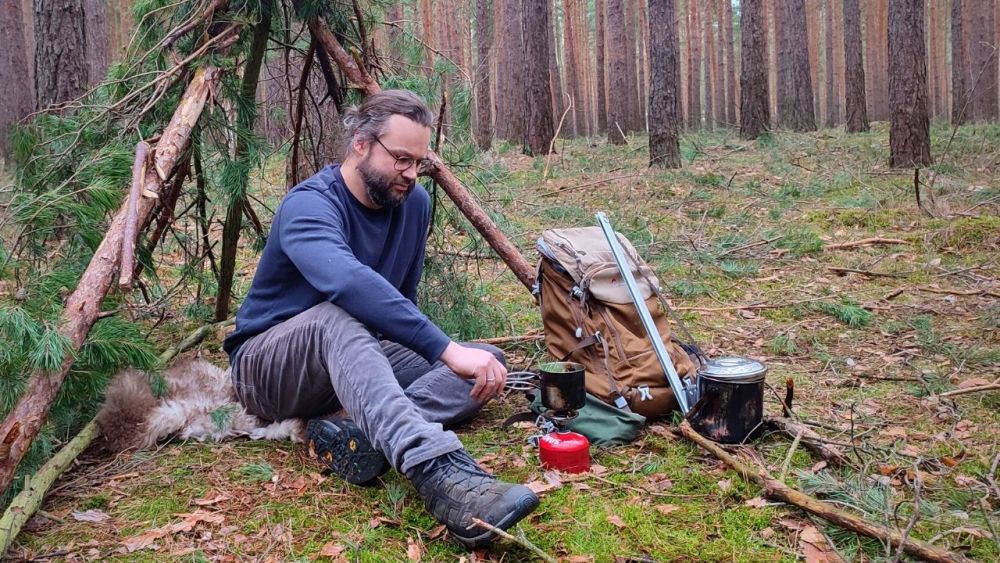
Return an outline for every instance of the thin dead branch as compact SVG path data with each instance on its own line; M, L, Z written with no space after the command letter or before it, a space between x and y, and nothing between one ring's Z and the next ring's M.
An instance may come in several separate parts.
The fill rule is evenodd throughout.
M543 560L549 563L557 563L557 560L546 553L525 538L512 535L478 518L472 518L473 524L488 530L507 540L517 544L527 549Z
M138 225L137 206L142 193L143 185L150 148L149 144L141 140L136 147L135 156L132 171L132 177L127 202L122 251L122 265L119 276L119 286L125 289L131 289L132 283L132 276L135 266L135 260L134 255Z
M738 473L744 480L755 483L763 488L766 496L794 505L845 529L886 542L893 546L899 547L907 553L932 562L970 562L963 555L937 547L921 541L903 537L898 531L891 530L833 506L795 489L773 478L765 469L743 463L720 447L695 431L686 420L680 424L680 430L685 437L711 453Z
M906 241L901 239L895 239L879 237L871 237L859 240L841 243L833 243L824 246L824 250L833 250L875 245L901 245L910 244Z

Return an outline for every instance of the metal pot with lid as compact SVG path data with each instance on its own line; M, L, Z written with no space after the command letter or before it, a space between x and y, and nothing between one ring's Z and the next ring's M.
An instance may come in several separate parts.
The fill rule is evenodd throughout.
M691 424L698 432L715 441L722 443L741 443L752 437L762 427L764 383L768 367L761 362L747 357L727 356L711 360L698 370L698 392L700 399L689 417Z

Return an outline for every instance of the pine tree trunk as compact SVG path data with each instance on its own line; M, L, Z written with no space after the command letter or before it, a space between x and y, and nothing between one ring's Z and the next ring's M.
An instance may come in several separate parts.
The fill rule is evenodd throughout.
M547 12L549 24L546 34L549 47L549 54L548 59L552 112L554 119L557 124L563 113L564 109L564 100L561 76L557 58L557 45L555 39L555 34L556 20L553 14L553 0L546 0L545 4Z
M606 133L608 122L607 95L605 49L605 0L595 0L595 44L596 62L595 66L596 82L596 121L597 129L595 133L599 134Z
M788 0L769 0L772 8L771 12L774 40L774 53L773 57L775 65L772 81L774 101L772 108L772 115L776 125L780 123L780 115L781 109L786 103L787 91L791 83L790 74L791 62L784 50L786 41L783 35L784 31L784 3Z
M34 34L35 40L34 65L36 109L42 109L49 106L74 99L86 91L88 80L88 67L86 55L86 36L84 23L83 0L34 0Z
M215 322L225 321L229 316L232 294L232 286L236 263L236 257L242 224L243 210L247 203L246 195L243 191L233 196L228 203L226 218L223 227L219 269L218 292L215 311ZM239 95L250 104L256 100L256 93L269 35L273 8L273 0L266 0L260 4L261 20L254 26L249 54L244 70ZM248 148L247 142L238 134L234 159L239 167L241 179L235 182L240 186L246 186L250 171L249 166L241 162L247 159ZM237 129L248 132L253 130L258 111L255 104L251 111L237 111Z
M861 34L859 0L844 0L843 7L845 63L845 77L844 81L845 95L845 130L850 133L869 131L869 121L867 115L865 70L863 62L863 50Z
M873 121L883 121L889 119L887 76L888 72L886 48L887 44L888 0L865 0L862 5L864 6L865 44L867 55L865 61L866 67L868 114Z
M782 100L783 104L779 107L779 125L796 131L816 131L815 115L813 109L813 92L810 69L807 36L807 26L804 0L782 0L783 8L782 12L781 31L782 71L779 77L784 94Z
M493 134L492 104L490 82L490 69L489 64L493 39L492 2L488 0L476 0L476 42L477 64L474 76L475 80L476 112L476 130L474 135L477 146L482 150L487 150L491 147Z
M969 105L968 86L966 82L966 70L968 62L967 44L965 40L964 11L964 3L969 0L952 0L951 11L951 38L952 60L952 93L951 120L953 125L965 124L969 119Z
M639 101L640 91L637 80L638 75L636 51L636 25L634 0L621 0L623 7L623 28L619 28L619 32L624 32L625 44L625 60L626 68L625 83L627 90L626 104L627 108L626 123L624 127L626 132L632 132L641 130L640 106Z
M998 90L997 51L998 47L995 36L995 11L994 0L967 0L978 4L972 27L969 31L971 50L971 62L974 74L974 89L972 93L975 118L977 122L987 122L996 121L998 113L997 88Z
M527 113L525 92L526 86L524 47L521 25L521 0L496 0L501 6L499 25L495 39L495 49L497 61L496 91L495 136L516 143L523 143L525 138Z
M548 33L549 26L548 11L545 2L525 2L523 6L523 23L525 46L527 89L527 103L529 114L527 136L527 145L533 155L548 154L554 132L549 72Z
M679 168L681 164L679 148L679 99L680 83L677 23L675 0L649 0L649 51L650 73L649 116L649 139L650 165L666 168Z
M822 0L806 0L807 45L811 84L813 85L812 91L814 114L819 115L820 111L819 95L821 90L821 81L819 75L819 53L821 52L819 34L819 2Z
M569 130L573 137L583 135L584 125L584 113L582 107L581 93L575 36L576 30L573 14L574 0L563 0L563 49L566 89L571 97L572 109L567 117Z
M889 64L890 68L889 87L892 111L890 118L890 166L897 168L919 168L931 164L929 122L927 92L926 47L924 31L924 0L891 0L889 7Z
M836 126L839 121L839 103L835 85L836 70L835 63L835 33L833 22L834 0L827 0L825 7L825 39L824 43L825 59L825 79L826 127L831 128Z
M2 0L0 5L0 45L8 46L7 55L0 57L0 121L0 157L6 156L9 147L8 140L9 127L32 112L34 105L32 90L27 79L29 72L28 55L25 48L25 38L20 6L16 1Z
M714 130L717 120L715 101L716 97L715 66L715 46L713 26L714 22L714 11L712 3L708 3L703 14L703 30L702 43L704 70L704 102L705 126L709 131Z
M726 119L728 127L734 127L738 122L739 87L736 78L736 60L734 54L734 47L733 28L734 24L732 4L731 0L721 0L723 5L723 12L721 20L724 29L726 80L725 96L726 100Z
M626 62L627 50L624 31L625 18L622 4L624 0L606 0L606 34L608 66L608 137L609 143L617 145L625 144L626 140L623 133L628 127L628 111L626 107L629 94L627 83L627 67Z
M723 10L719 2L712 3L716 26L714 32L713 68L714 72L714 105L716 117L716 125L720 127L730 126L726 119L725 76L725 58L724 35L722 19Z
M110 60L110 42L108 21L107 0L84 0L84 31L86 38L85 50L88 69L88 85L95 85L103 81L106 75Z
M687 122L688 130L695 131L702 129L701 88L701 27L699 13L699 0L688 0L689 15L688 22L688 56L688 96L689 104Z
M574 29L574 58L579 85L574 85L578 92L580 99L579 105L582 129L579 133L584 136L590 136L592 132L592 115L590 89L590 67L588 63L589 45L589 38L586 15L587 2L583 0L577 0L573 3L575 8L572 14Z
M649 43L649 21L646 0L638 0L638 28L640 32L636 34L639 44L637 45L639 78L638 82L640 118L640 130L648 131L649 110L648 109L650 76Z
M741 49L742 58L741 73L741 84L740 135L743 140L755 139L769 128L770 119L768 85L767 42L767 28L764 21L766 10L763 0L743 0L741 7L741 24L742 28Z
M428 77L432 76L435 62L435 57L434 52L430 49L436 47L435 43L434 32L432 21L434 12L431 0L421 0L420 12L422 17L421 34L424 45L424 55L425 63L424 74Z

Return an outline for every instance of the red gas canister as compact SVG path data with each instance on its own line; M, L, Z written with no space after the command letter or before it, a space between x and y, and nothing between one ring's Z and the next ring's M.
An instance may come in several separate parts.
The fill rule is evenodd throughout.
M579 473L588 471L590 466L589 447L589 440L584 436L574 432L557 432L546 433L539 440L539 453L542 466L547 469L554 469L570 473Z

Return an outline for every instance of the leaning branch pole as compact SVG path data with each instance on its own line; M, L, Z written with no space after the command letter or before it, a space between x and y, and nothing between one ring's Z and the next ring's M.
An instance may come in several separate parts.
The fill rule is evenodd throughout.
M0 435L9 448L0 453L0 490L6 490L12 481L18 465L39 432L56 397L75 360L75 352L81 348L87 335L97 320L102 302L115 281L122 253L129 203L126 199L116 214L108 231L83 274L75 290L68 298L61 317L59 333L69 340L73 353L66 354L59 372L34 371L20 399L0 426ZM136 207L137 224L144 224L154 208L163 181L176 164L179 157L190 140L191 133L221 75L220 68L204 66L195 73L174 114L155 148L154 166L147 168L143 194Z
M789 503L845 529L870 537L889 542L894 547L902 546L903 551L927 561L947 563L968 562L969 560L960 554L940 548L924 542L905 537L899 532L871 522L826 503L790 487L773 477L764 469L745 464L729 453L694 430L687 421L683 421L680 426L682 434L724 462L748 481L753 481L764 489L767 496Z
M469 191L433 151L430 155L433 164L422 172L434 179L512 271L521 283L531 290L535 280L535 271L518 249L502 232L485 212ZM334 60L350 81L363 90L367 96L381 91L379 84L348 54L325 24L317 18L311 18L308 23L310 31L319 44Z

